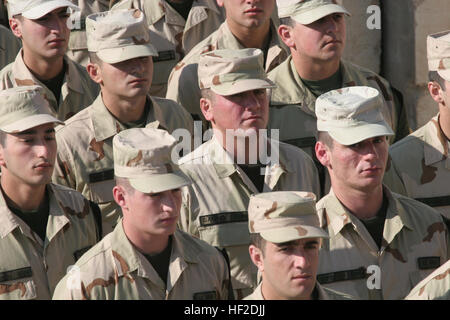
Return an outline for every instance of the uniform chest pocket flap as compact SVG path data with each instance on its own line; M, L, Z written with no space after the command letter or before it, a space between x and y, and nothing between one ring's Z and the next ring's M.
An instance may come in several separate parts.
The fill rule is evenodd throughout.
M115 185L114 174L114 170L112 169L102 171L89 174L89 189L91 200L96 203L101 204L110 202L115 200L113 198L112 190Z
M24 300L35 299L37 298L36 289L34 282L32 278L32 271L31 267L26 267L17 269L4 271L0 272L0 300Z
M199 230L200 238L205 241L214 246L223 247L245 245L249 245L250 239L248 228L248 215L246 211L240 212L227 212L201 216L199 218Z

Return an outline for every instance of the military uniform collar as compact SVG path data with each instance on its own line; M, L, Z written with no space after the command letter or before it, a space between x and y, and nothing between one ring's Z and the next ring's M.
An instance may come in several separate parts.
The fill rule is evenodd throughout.
M448 160L450 143L447 139L440 126L439 121L439 114L427 122L423 137L424 141L424 155L425 165L428 166L447 159L446 167L450 170L450 161Z
M23 58L23 49L21 49L17 56L15 61L12 67L12 72L14 77L15 82L20 86L25 85L39 85L43 87L46 93L48 99L52 98L51 100L55 101L55 104L58 105L58 103L55 99L53 93L41 82L34 76L25 64ZM66 56L64 56L64 61L67 67L65 74L63 85L66 84L68 88L81 94L84 94L81 79L76 68L75 63Z
M94 134L96 141L103 141L114 136L116 134L127 129L127 128L110 113L103 102L101 93L93 103L92 107L89 111L92 122ZM163 119L162 115L162 110L158 103L154 99L147 95L147 101L150 105L150 109L147 116L146 127L162 128L167 129L167 124L161 123L155 119Z
M387 187L383 186L383 190L386 196L388 203L388 205L386 217L383 234L383 243L387 242L389 244L394 238L397 233L405 226L412 230L413 225L408 215L402 205L393 197L391 192ZM334 193L333 189L331 187L329 194L324 199L324 209L328 208L331 209L326 211L330 226L334 236L340 233L343 228L348 224L352 224L354 229L361 225L361 222L343 206ZM322 226L326 223L323 220Z
M228 177L237 171L237 166L231 156L222 146L217 140L214 136L208 143L208 152L212 161L214 167L219 178L223 179L224 178ZM270 165L268 173L271 175L276 175L277 171L281 171L280 174L288 172L290 173L295 171L290 161L282 148L280 147L277 154L275 149L270 151L274 153L272 158L279 159L279 163L275 163Z

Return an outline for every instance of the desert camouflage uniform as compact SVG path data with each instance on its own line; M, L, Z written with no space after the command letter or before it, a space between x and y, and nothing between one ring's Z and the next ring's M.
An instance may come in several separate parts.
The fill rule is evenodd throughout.
M151 43L158 50L158 57L153 57L154 67L152 85L150 92L151 95L163 97L166 95L168 79L171 71L175 66L191 49L217 29L225 19L225 15L223 9L218 7L215 0L194 0L186 22L183 17L164 0L124 0L113 6L113 10L118 9L128 9L135 8L139 9L145 13L149 27Z
M88 55L86 34L85 25L85 18L89 15L93 13L108 11L111 0L69 0L80 8L80 21L72 20L73 27L70 34L70 38L68 47L67 56L76 62L84 66L86 66L89 61Z
M316 288L318 295L318 300L354 300L354 298L346 294L341 293L327 288L320 285L320 284L316 283ZM262 294L262 283L260 283L253 293L242 300L265 300L265 299Z
M55 291L53 299L128 300L143 300L147 299L156 300L183 299L227 299L229 278L227 266L225 260L219 251L203 242L177 229L173 236L171 257L167 280L167 284L164 283L148 260L130 243L124 231L121 220L116 228L78 261L76 265L80 269L79 278L74 279L69 275L62 279ZM78 290L74 284L81 284Z
M190 112L195 117L203 117L199 105L201 94L198 84L198 63L200 54L214 50L227 49L243 49L244 47L235 37L231 32L226 22L224 22L217 31L212 34L200 43L180 62L176 66L171 73L166 97L175 100ZM271 23L271 36L269 48L265 63L265 68L266 72L270 71L280 64L287 56L287 51L278 36L275 23Z
M57 183L68 186L80 192L87 198L98 204L102 212L103 226L103 235L109 233L115 226L121 214L120 208L113 199L112 190L115 184L114 180L112 139L116 133L128 128L121 123L108 111L99 95L93 104L66 122L66 125L57 127L56 138L58 146L57 161L53 175L53 180ZM192 136L193 122L189 114L182 108L174 102L166 99L150 97L151 105L147 120L147 127L158 127L171 132L178 128L188 129Z
M46 97L56 114L58 119L62 120L66 120L92 103L99 92L99 88L97 84L91 80L85 69L65 56L64 61L66 65L66 71L64 81L61 90L61 96L58 103L53 93L41 82L34 76L24 63L21 50L18 54L14 62L5 67L0 73L0 90L20 86L39 85L44 88Z
M391 146L390 151L391 162L390 167L385 176L385 183L393 191L415 199L437 209L440 212L448 219L450 219L450 164L449 151L450 143L441 129L438 120L438 116L436 116L424 126L405 138Z
M385 187L384 192L389 202L384 227L382 245L380 250L360 220L346 210L332 191L318 202L317 209L322 228L328 231L330 238L325 239L319 253L320 260L317 279L321 284L331 289L346 293L361 299L403 299L411 290L414 286L442 264L449 259L450 252L448 231L440 215L434 210L423 204L391 192ZM369 289L368 283L372 284L377 283L368 278L372 272L370 266L378 266L381 270L380 289Z
M235 298L240 299L251 293L256 286L257 270L250 258L248 251L250 241L247 210L250 195L259 192L251 181L238 165L234 164L217 140L213 138L180 160L180 167L192 180L193 184L183 190L183 202L181 210L179 224L182 230L194 235L214 246L226 248L230 258L232 281ZM316 170L312 161L305 153L295 147L280 143L279 147L279 164L272 164L265 177L264 192L283 190L299 190L319 193L319 184Z
M430 300L441 299L450 300L450 260L449 260L425 279L420 282L411 292L406 298L408 300Z
M10 63L13 62L19 51L21 47L20 41L13 35L11 31L4 26L0 25L0 70Z
M77 192L62 186L51 184L47 186L50 202L45 243L24 222L10 211L5 202L4 196L0 193L0 299L50 299L57 284L65 275L68 267L74 264L78 258L98 241L95 221L88 201Z

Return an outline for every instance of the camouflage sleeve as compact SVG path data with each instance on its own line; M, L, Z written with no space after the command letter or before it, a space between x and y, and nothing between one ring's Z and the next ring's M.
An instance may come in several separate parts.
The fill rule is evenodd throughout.
M63 185L76 190L76 180L73 174L73 171L70 165L70 161L67 155L66 156L65 148L64 144L58 141L57 154L53 172L52 181L56 184Z
M403 195L408 196L403 182L401 178L401 176L394 162L390 156L389 155L386 170L383 180L383 183L393 192Z
M397 116L397 128L395 134L395 138L394 143L409 135L411 132L409 125L406 111L403 98L402 93L393 87L391 87L393 93L394 101L395 108Z
M72 272L63 277L57 285L53 294L52 300L83 300L85 299L82 294L81 291L82 284L80 276L76 272ZM73 269L74 271L77 269Z

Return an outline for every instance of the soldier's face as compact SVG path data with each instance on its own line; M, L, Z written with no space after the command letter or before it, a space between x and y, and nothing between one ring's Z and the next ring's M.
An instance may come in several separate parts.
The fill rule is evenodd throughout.
M56 155L56 145L54 125L55 124L51 123L38 126L19 133L7 134L4 142L0 149L0 164L2 167L2 179L18 185L44 185L50 182L54 166Z
M146 56L127 60L113 64L102 62L99 67L100 72L98 81L102 86L102 93L121 99L127 99L135 97L147 95L150 88L153 72L153 64L151 56Z
M67 12L67 8L63 7L54 10L39 19L31 20L23 17L20 19L14 18L17 24L17 28L12 28L15 35L21 38L27 59L38 57L49 59L62 57L66 53L69 41L70 31L67 25L67 20L69 16Z
M346 37L346 29L344 15L339 13L335 13L318 20L308 25L303 25L298 23L291 29L294 43L295 45L294 54L308 61L319 62L340 59L343 53Z
M135 232L143 236L162 235L166 236L174 233L176 228L181 206L181 192L179 188L154 194L145 193L135 190L131 194L127 193L126 204L127 209L123 210L125 231Z
M342 145L334 141L332 148L327 151L328 158L326 165L329 171L333 188L340 186L344 186L356 190L367 191L369 192L374 190L374 188L381 186L383 177L386 167L388 155L388 144L385 136L366 139L354 145L346 146Z
M275 7L275 0L217 0L218 5L225 8L227 21L229 24L249 28L256 28L268 23L271 15Z
M210 100L211 106L208 112L204 114L206 119L211 122L213 128L219 130L225 137L227 128L233 130L240 129L247 131L257 132L260 129L265 129L268 123L269 103L269 97L266 89L257 89L228 96L223 96L213 93L214 97L211 102Z
M319 260L320 238L307 238L279 244L266 241L265 252L260 269L262 272L263 282L262 286L263 294L266 299L310 299L312 293L314 289Z

